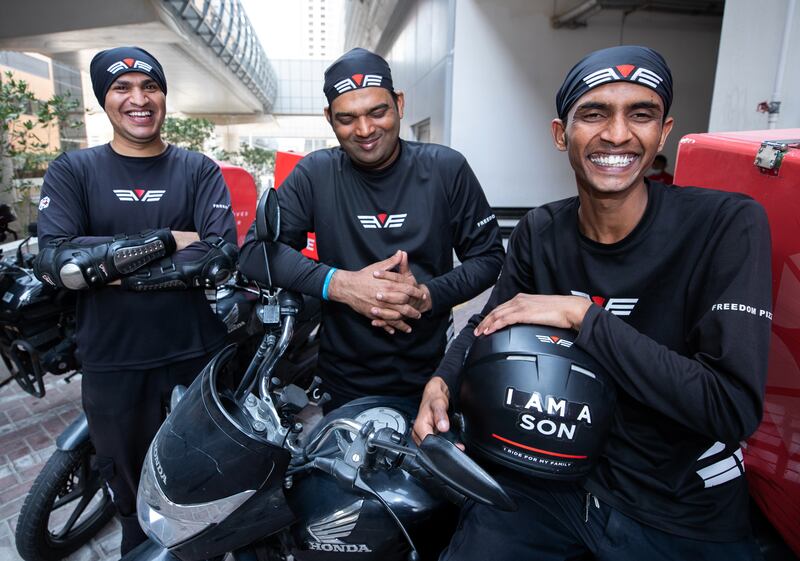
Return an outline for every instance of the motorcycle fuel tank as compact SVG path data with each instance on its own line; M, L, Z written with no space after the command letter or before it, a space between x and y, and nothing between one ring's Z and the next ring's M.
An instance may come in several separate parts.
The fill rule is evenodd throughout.
M297 561L320 561L357 559L365 561L405 561L409 551L408 543L397 523L379 499L356 489L346 489L329 475L316 471L295 478L292 489L287 492L287 498L299 521L294 528L295 548L292 553ZM389 506L408 532L422 559L436 559L444 544L440 538L451 536L458 510L451 504L436 496L419 481L401 469L362 470L362 478ZM368 397L355 400L332 412L320 422L321 427L334 418L353 418L363 423L371 420L409 435L417 406L416 402L390 397ZM343 454L348 442L334 441L319 454L331 457Z
M183 560L203 559L223 554L250 543L259 536L266 536L288 525L294 519L284 497L282 476L289 461L289 452L268 443L246 424L237 420L236 407L225 390L220 390L220 371L233 354L233 347L228 347L219 353L203 370L165 421L153 441L144 464L138 499L139 520L148 535Z

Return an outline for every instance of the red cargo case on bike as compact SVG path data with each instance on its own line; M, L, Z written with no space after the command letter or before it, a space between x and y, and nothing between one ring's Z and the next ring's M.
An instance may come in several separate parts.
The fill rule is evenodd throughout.
M689 185L745 193L761 203L767 211L772 238L773 317L768 376L763 420L757 431L748 441L745 450L745 463L752 496L766 516L796 554L800 555L800 240L800 128L727 133L694 134L685 136L680 142L674 180L676 185Z
M277 190L296 165L304 156L304 154L289 152L277 151L275 161L274 184ZM316 247L316 238L314 233L310 232L308 235L306 248L302 251L303 255L317 261L319 260Z
M243 243L247 232L255 217L255 209L257 201L257 189L253 177L243 168L223 162L217 162L229 191L231 200L231 208L235 218L237 233L237 242L240 247Z

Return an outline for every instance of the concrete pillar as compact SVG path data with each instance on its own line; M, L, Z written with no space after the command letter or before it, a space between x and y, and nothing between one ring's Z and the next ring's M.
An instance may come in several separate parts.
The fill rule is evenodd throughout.
M768 0L757 2L750 0L726 0L709 125L711 132L768 129L768 114L757 111L759 104L770 100L778 71L781 48L789 4L789 0ZM785 62L782 86L782 100L776 128L800 128L800 66L797 53L800 53L800 14L796 9L790 25L788 56Z

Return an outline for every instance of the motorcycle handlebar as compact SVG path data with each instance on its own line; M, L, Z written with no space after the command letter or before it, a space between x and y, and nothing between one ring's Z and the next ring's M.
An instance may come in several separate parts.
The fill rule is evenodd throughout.
M466 501L467 497L433 475L418 463L415 457L406 454L401 463L401 468L420 481L427 487L432 490L441 494L445 499L459 507L463 505Z
M278 293L278 301L282 315L297 315L302 312L304 301L302 294L292 291L284 289Z

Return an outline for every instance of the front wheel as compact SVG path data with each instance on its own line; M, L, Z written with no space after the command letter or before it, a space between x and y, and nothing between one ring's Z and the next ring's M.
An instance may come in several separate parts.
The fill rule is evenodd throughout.
M97 471L92 469L90 461L94 454L94 447L88 442L75 449L68 451L56 450L46 463L34 482L23 504L16 528L16 546L21 557L27 561L54 561L65 557L86 543L113 517L115 509L108 491Z

